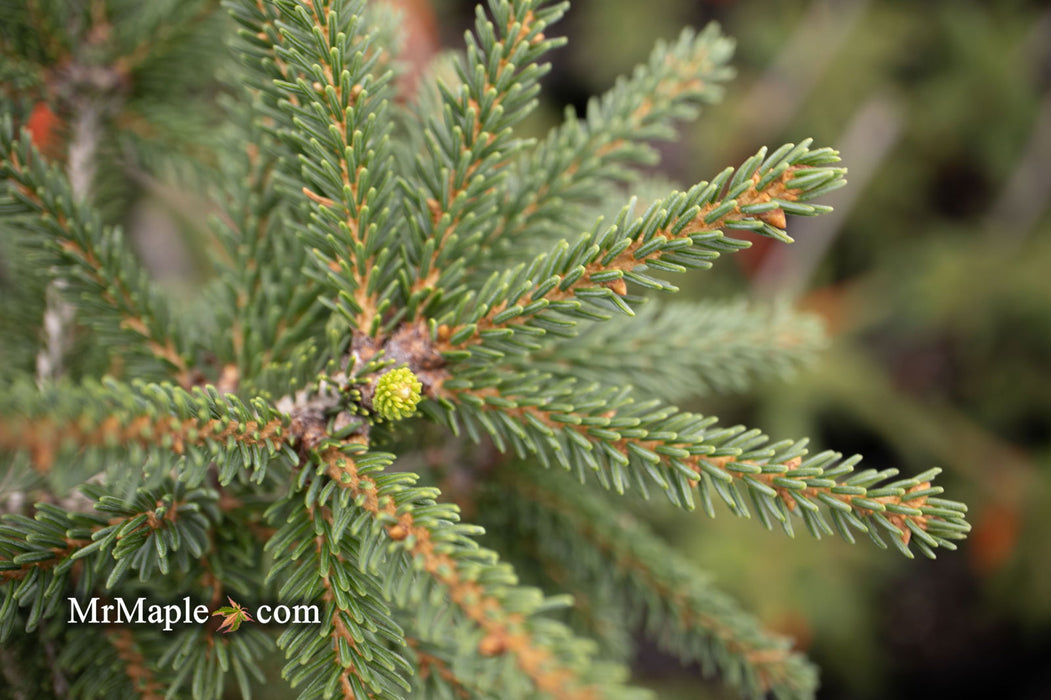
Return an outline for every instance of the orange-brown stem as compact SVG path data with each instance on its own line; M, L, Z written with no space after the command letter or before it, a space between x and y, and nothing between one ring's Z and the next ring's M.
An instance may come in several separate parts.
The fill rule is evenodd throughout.
M407 551L422 560L424 570L449 592L449 600L462 610L465 615L485 632L478 650L482 655L493 656L504 654L513 655L520 669L532 679L538 692L549 694L559 700L596 700L600 697L597 688L582 685L571 670L562 666L549 650L536 644L526 627L523 614L505 611L499 600L486 592L482 585L461 573L455 559L437 547L429 529L416 523L410 512L399 513L392 499L377 497L378 487L371 479L358 473L352 458L339 449L332 446L317 456L327 467L327 474L338 484L358 497L364 497L361 507L376 516L385 515L396 521L386 528L391 541L405 542Z
M670 230L658 230L655 235L663 235L671 240L686 239L699 233L721 230L727 223L752 218L758 218L782 230L785 225L785 213L780 207L758 215L745 214L741 209L745 206L769 202L775 199L794 201L798 197L800 190L788 187L787 183L802 166L786 168L784 173L761 191L755 187L761 177L758 173L752 177L753 186L736 198L736 207L712 222L706 222L706 217L717 207L722 204L722 200L717 200L702 207L692 221L673 236ZM594 285L590 275L613 270L632 271L643 267L649 257L659 257L661 252L655 252L648 256L636 257L636 253L644 243L640 238L629 245L608 264L596 261L585 266L585 272L576 282L565 289L555 286L544 298L551 302L567 300L573 298L577 289ZM505 302L493 306L477 323L474 333L456 346L449 342L447 338L457 329L450 329L444 334L445 340L439 337L439 351L461 350L481 341L481 334L486 330L524 324L529 316L520 316L500 324L494 322L493 318L506 308ZM622 295L628 291L623 284L610 287Z

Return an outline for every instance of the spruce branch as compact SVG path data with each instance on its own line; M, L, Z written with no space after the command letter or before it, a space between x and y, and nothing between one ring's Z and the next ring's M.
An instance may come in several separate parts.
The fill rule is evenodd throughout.
M414 659L414 667L418 669L417 691L427 697L446 698L453 700L469 700L473 698L496 698L475 686L472 678L460 678L451 669L451 664L446 653L439 646L426 643L414 638L407 637L407 646Z
M26 245L33 244L40 264L50 268L55 278L64 280L71 299L81 295L95 302L77 305L84 320L92 324L106 343L163 361L180 382L189 383L189 367L181 334L174 325L175 320L164 299L129 252L118 229L103 225L98 214L82 201L74 197L68 180L54 167L46 163L27 135L16 139L10 119L5 117L0 124L0 212L19 221L26 234Z
M274 192L278 160L272 138L258 127L251 125L244 129L249 143L241 157L224 162L223 191L218 199L223 213L213 222L218 244L215 251L216 280L205 295L215 311L216 338L211 347L219 363L236 368L239 383L252 381L268 366L289 361L300 347L317 336L323 317L323 307L318 302L321 292L320 284L300 272L309 262L307 252L295 232L287 207ZM260 261L283 260L286 264L276 271Z
M390 73L377 73L380 57L375 34L365 27L364 0L340 0L306 5L281 1L267 5L244 1L232 9L243 24L254 29L257 37L244 36L257 46L241 44L244 56L271 77L259 87L276 106L273 132L295 155L295 163L287 163L288 189L300 191L311 214L300 234L317 261L319 279L338 300L337 306L355 328L374 336L379 330L382 296L388 293L397 267L385 239L392 191L393 155L389 140L391 122L389 115ZM257 35L266 36L272 43L260 61Z
M808 140L798 145L786 144L767 157L765 147L736 170L728 168L711 182L702 182L684 193L675 193L651 206L642 217L632 218L630 204L611 225L598 227L572 244L565 241L529 264L501 274L494 274L473 298L468 297L439 317L438 346L449 360L491 361L495 357L537 347L533 338L546 332L564 336L573 332L574 318L606 320L610 310L632 315L626 281L644 288L673 291L677 288L644 272L649 269L675 272L708 267L720 254L748 247L748 242L724 234L723 229L748 230L787 242L785 212L811 216L826 212L829 208L804 202L844 184L844 169L827 166L839 160L835 151L825 148L810 151Z
M276 640L288 660L283 674L294 687L303 685L300 697L325 697L339 691L346 697L402 697L407 684L404 678L410 672L403 659L388 649L388 643L400 641L401 632L383 601L384 593L377 580L356 564L360 542L350 533L345 534L347 522L342 520L343 531L334 531L334 524L324 507L316 502L316 488L277 503L269 512L275 523L282 523L266 546L276 559L268 575L269 579L283 581L278 594L282 599L319 600L325 604L322 627L290 627ZM344 511L352 506L343 502Z
M127 572L136 571L140 579L155 583L170 573L184 585L198 570L197 561L207 570L209 557L217 555L212 550L211 529L218 519L216 493L202 488L185 493L177 481L169 485L170 491L141 490L131 499L106 494L100 486L85 487L85 493L96 501L96 512L70 511L45 503L37 504L33 519L7 514L0 529L0 582L4 585L2 610L10 610L14 606L30 608L24 625L31 632L73 588L79 600L100 589L114 591ZM116 652L118 674L86 672L80 663L88 657L102 663L97 652L83 651L62 662L75 673L74 694L79 697L115 687L111 694L126 695L121 678L130 683L137 696L154 697L170 685L172 692L191 678L196 697L216 697L222 688L224 669L232 666L242 690L248 688L247 675L259 673L242 661L259 658L260 639L244 634L234 649L222 651L230 642L209 639L193 648L199 650L170 678L159 673L168 658L184 658L190 653L182 642L173 646L163 635L137 634L118 625L107 628L104 636ZM10 639L15 617L6 614L0 627L0 638ZM82 631L69 637L64 656L90 635ZM145 654L143 644L154 650Z
M71 510L47 503L37 503L32 518L16 514L4 514L0 528L0 584L11 584L2 589L4 610L13 605L30 608L25 624L27 632L34 630L42 619L51 614L67 588L74 587L81 595L98 587L115 591L130 572L143 582L168 578L183 581L192 579L199 563L207 571L210 557L214 556L213 531L219 521L218 493L210 489L185 490L179 482L170 482L160 488L140 489L131 498L109 494L99 485L83 486L83 494L94 504L94 511ZM0 627L0 638L11 637L10 617Z
M937 546L951 549L970 529L963 504L939 498L943 490L929 483L941 470L935 468L913 478L889 481L899 473L894 469L853 471L861 457L847 458L830 450L807 457L807 440L773 442L758 430L716 426L715 419L681 411L658 401L634 402L628 390L593 388L567 377L554 384L548 376L536 373L503 380L481 374L475 381L461 377L445 383L447 402L430 406L431 413L458 431L463 426L475 441L484 429L502 451L513 450L521 456L535 454L544 466L576 471L582 482L591 471L605 488L621 492L634 486L645 496L654 483L677 505L693 509L695 488L706 513L713 518L715 496L741 518L751 515L744 496L753 503L758 518L769 530L776 523L788 534L793 535L792 516L799 516L815 538L835 531L852 543L856 532L864 532L882 549L889 542L911 559L910 543L931 559Z
M38 504L32 518L17 514L4 514L0 527L0 583L19 582L4 591L4 609L13 604L24 606L31 602L31 611L26 623L28 631L34 629L47 608L54 605L51 594L62 586L73 563L73 555L91 543L91 536L105 525L105 519L94 514L76 513L48 504ZM5 618L5 624L0 625L0 638L8 638L10 629Z
M163 700L165 688L156 678L152 665L147 661L138 645L132 632L126 626L116 626L105 632L105 637L117 654L131 683L135 697L144 700Z
M132 447L177 455L197 453L201 456L224 456L223 465L219 473L221 483L227 483L250 468L260 479L271 456L282 451L295 459L290 445L291 435L285 418L261 401L253 401L249 407L232 395L220 396L214 387L189 391L170 385L135 383L129 385L107 380L101 383L88 382L76 389L62 384L40 394L24 385L17 385L0 400L0 451L28 453L36 471L48 473L60 455L75 454L81 450L104 451L127 450ZM94 458L101 468L105 463L98 453ZM192 484L191 472L184 475Z
M149 630L137 635L137 640L153 652L152 660L158 675L162 675L168 687L167 697L176 696L186 685L190 696L197 698L221 697L226 688L226 674L232 671L242 697L250 697L249 674L261 683L264 679L258 665L273 649L272 638L253 626L238 631L237 635L220 635L210 625L206 627L188 627L167 633Z
M339 689L345 697L378 697L369 688L374 688L378 685L372 678L368 670L373 660L361 652L357 639L361 636L360 627L351 623L349 616L353 610L348 603L340 604L339 600L349 592L338 587L342 580L334 581L335 576L321 573L324 590L321 600L334 608L331 620L332 629L330 633L332 658L343 668L338 677ZM334 558L336 565L344 567L350 562L337 555L331 555L326 550L322 538L317 538L317 555ZM398 679L407 690L408 684L403 678L412 671L406 660L401 663L401 675ZM401 632L392 621L387 633L391 637L397 639ZM371 610L370 621L377 617ZM374 590L375 595L382 595L382 591Z
M400 566L386 565L379 570L384 574L383 587L398 607L412 607L420 628L433 630L433 616L411 602L428 599L435 588L465 622L476 628L474 654L495 660L505 656L514 659L515 672L523 675L535 692L554 693L563 698L630 697L629 690L620 686L620 677L602 664L595 664L581 646L561 628L536 617L546 607L538 595L513 587L514 577L504 568L495 565L495 554L479 548L469 537L476 529L459 523L455 509L435 502L436 490L411 486L416 475L381 472L392 457L368 452L362 444L325 441L319 444L313 458L327 479L315 481L310 490L317 492L318 504L332 509L332 529L325 541L338 545L344 532L356 531L363 540L358 566L367 572L377 566L375 560L386 548L407 557ZM375 524L371 544L364 545L367 531L356 516L364 510ZM430 584L419 590L413 585L410 570L421 570ZM344 502L354 503L358 507L350 510ZM343 492L334 496L333 486ZM469 663L478 664L477 655Z
M69 698L83 698L104 694L109 697L162 698L169 687L158 675L159 668L149 660L149 653L154 650L153 639L146 639L146 635L138 629L120 625L111 625L103 628L82 628L75 634L64 635L60 640L63 646L59 659L60 664L71 673Z
M584 324L577 337L557 340L526 356L508 356L508 363L519 371L530 369L549 373L556 377L569 376L607 386L628 382L642 396L670 401L706 393L740 391L760 380L785 376L812 361L823 342L822 324L814 316L789 312L782 308L766 308L745 303L682 302L663 305L653 301L642 306L633 317L616 316L608 321Z
M204 698L221 697L225 689L226 673L232 673L243 697L251 697L249 676L264 682L257 665L273 646L269 638L252 626L239 630L236 635L218 635L204 627L187 627L165 632L140 626L106 625L101 631L84 626L64 635L63 664L74 671L71 698L123 697L145 698L186 697Z
M515 513L516 531L529 533L537 548L569 574L571 593L610 590L622 624L629 629L644 620L647 634L684 661L699 661L709 674L715 670L746 697L764 697L768 692L779 698L810 697L817 688L817 670L791 648L791 641L766 632L728 596L713 587L694 567L653 535L645 525L621 511L612 509L609 502L554 473L519 466L500 470L501 493L499 509Z
M85 487L85 494L94 499L96 511L112 514L106 526L92 531L92 542L78 550L71 558L75 560L98 554L113 558L116 563L106 582L106 588L113 589L132 568L137 570L141 582L158 575L165 576L173 571L184 572L190 569L192 560L200 560L211 548L210 532L219 520L218 494L210 489L185 490L178 481L159 489L141 490L130 500L104 494L99 487Z
M424 117L422 133L426 152L415 156L414 179L402 183L411 238L405 250L411 256L405 261L417 270L407 300L409 314L420 316L441 292L455 289L463 278L465 257L471 256L498 219L497 212L506 183L506 168L514 154L526 144L513 136L511 127L533 109L540 79L550 68L537 62L543 54L564 42L547 37L543 31L563 14L568 3L549 4L546 0L489 0L491 22L479 5L474 32L466 35L467 47L463 58L456 64L457 83L446 86L440 84L441 112Z
M192 51L187 49L202 41L211 40L211 26L226 18L219 12L221 4L218 0L181 0L177 2L167 2L167 11L162 13L155 10L134 18L139 24L137 33L128 35L138 38L143 35L147 38L126 49L115 62L129 73L150 69L154 64L187 58Z
M519 247L534 251L551 239L568 238L587 224L582 220L583 209L598 202L609 185L634 179L633 167L652 163L657 155L647 141L675 139L674 122L695 118L700 106L717 102L723 93L719 84L732 76L732 69L726 65L732 55L733 41L723 36L718 26L710 23L700 34L687 28L673 44L658 43L646 64L637 67L630 79L622 79L604 96L590 100L583 122L567 109L564 123L552 131L537 149L515 161L515 185L501 210L501 226L492 231L487 240L493 247L484 269L519 259Z

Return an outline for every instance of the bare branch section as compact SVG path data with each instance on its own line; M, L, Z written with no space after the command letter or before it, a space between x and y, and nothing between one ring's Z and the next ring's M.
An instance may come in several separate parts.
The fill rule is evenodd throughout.
M46 306L43 318L43 343L36 357L37 383L44 384L55 380L64 375L64 357L69 348L71 341L70 333L75 316L75 308L62 298L62 289L67 286L63 280L53 280L46 291Z
M76 308L62 297L61 290L67 286L64 280L53 280L47 290L47 307L44 311L44 343L37 355L37 382L41 384L51 382L62 375L64 357L69 348L71 330L75 315ZM91 182L95 180L95 158L102 132L98 105L89 103L81 105L73 125L73 140L69 145L69 157L67 168L70 189L77 200L90 200Z

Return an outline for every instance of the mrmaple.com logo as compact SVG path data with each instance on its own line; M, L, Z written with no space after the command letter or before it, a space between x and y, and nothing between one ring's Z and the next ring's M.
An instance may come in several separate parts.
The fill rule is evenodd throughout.
M274 605L260 604L255 609L254 616L246 609L228 597L229 605L210 611L205 604L191 605L190 597L186 595L181 602L165 604L148 604L145 598L138 598L130 605L121 597L104 603L98 598L92 598L84 605L72 597L68 598L69 606L68 624L151 624L159 627L164 631L171 631L175 625L193 623L206 624L210 617L221 616L223 621L218 630L225 632L237 630L243 622L257 622L263 624L320 624L320 613L318 605Z

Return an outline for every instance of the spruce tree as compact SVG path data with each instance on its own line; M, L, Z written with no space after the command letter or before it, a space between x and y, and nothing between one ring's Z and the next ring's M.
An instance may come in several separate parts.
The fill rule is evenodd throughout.
M220 697L228 686L248 697L278 657L292 696L376 698L629 698L649 696L628 677L634 637L640 631L683 662L696 662L744 696L809 697L816 691L817 671L784 637L769 633L646 524L655 498L712 516L723 510L792 535L798 528L932 557L966 535L965 508L932 484L937 468L907 479L841 455L678 409L673 403L702 391L738 388L806 361L820 345L820 327L804 315L725 302L667 302L675 281L749 245L741 231L789 242L787 217L824 214L821 196L846 182L835 151L806 141L765 150L681 192L671 187L641 203L628 195L661 140L720 96L734 45L713 25L656 47L647 63L538 141L514 131L534 106L564 2L488 0L460 52L434 61L413 91L399 81L400 22L388 4L358 0L264 0L50 3L3 2L0 150L0 462L4 509L0 538L1 697ZM132 249L124 224L135 193L160 181L197 193L204 204L178 212L211 263L199 293L183 299L153 279ZM141 598L152 604L188 599L208 606L207 624L71 624L71 605ZM257 611L279 604L319 606L318 622L263 625Z

